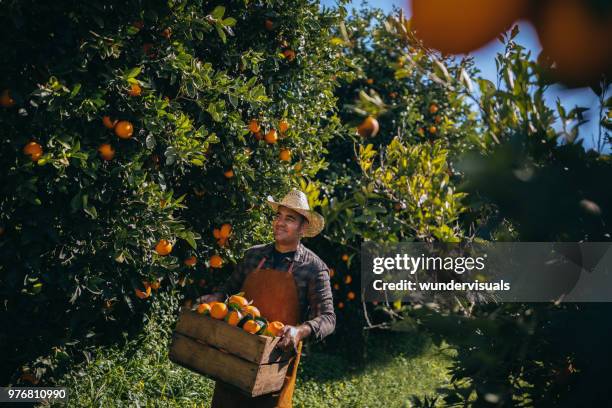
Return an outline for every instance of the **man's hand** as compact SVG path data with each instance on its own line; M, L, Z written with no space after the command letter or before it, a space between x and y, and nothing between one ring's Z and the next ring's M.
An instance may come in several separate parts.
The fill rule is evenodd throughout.
M207 303L209 303L215 301L222 301L224 296L223 293L217 292L209 294L205 295L204 295L196 299L196 304Z
M301 325L297 327L288 325L283 327L280 336L281 338L277 344L276 348L281 348L285 350L293 349L297 353L297 347L300 341L306 338L311 334L311 329L309 325Z

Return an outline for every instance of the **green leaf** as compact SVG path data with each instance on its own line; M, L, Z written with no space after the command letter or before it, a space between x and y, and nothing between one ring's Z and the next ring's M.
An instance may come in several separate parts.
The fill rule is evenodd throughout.
M81 193L78 193L71 199L70 204L72 211L73 213L81 208L82 208L82 200Z
M510 35L510 39L514 39L519 33L519 28L518 24L515 24L512 30Z
M485 97L490 96L491 96L495 93L496 89L495 85L490 81L485 79L478 79L478 84L481 92Z
M471 79L469 75L466 70L462 68L461 70L460 79L461 81L466 87L470 93L473 92L473 88Z
M185 240L194 250L197 249L197 244L192 234L190 233L184 237Z
M166 158L166 165L171 165L175 163L177 158L177 153L175 148L171 146L169 146L166 150L164 154Z
M226 40L226 35L224 31L222 26L219 24L215 24L215 29L216 27L217 32L223 43L226 43L227 39Z
M225 7L223 6L218 6L212 11L211 15L216 19L222 19L222 18L225 13Z
M81 88L81 84L79 83L77 83L73 88L70 95L70 98L72 98L77 95Z
M222 21L222 24L226 26L233 26L235 25L237 21L236 19L232 17L228 17Z
M434 58L433 63L434 61L434 72L438 78L442 78L447 84L450 80L450 76L446 67L442 62L437 59Z
M97 219L98 216L96 208L93 206L89 207L84 207L83 209L85 213L89 215L92 219Z
M126 76L126 79L134 78L138 76L141 72L141 68L139 67L134 67L136 68L132 68L125 76Z

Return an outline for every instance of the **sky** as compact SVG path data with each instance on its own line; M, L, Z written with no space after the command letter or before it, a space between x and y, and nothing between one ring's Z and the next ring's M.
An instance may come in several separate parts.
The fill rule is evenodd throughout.
M591 108L584 116L589 122L581 127L581 136L584 140L584 146L588 148L595 146L595 139L598 132L598 115L599 111L598 98L589 88L582 88L569 90L559 86L553 86L546 91L545 96L548 106L556 110L556 101L558 97L567 112L576 106ZM495 64L495 57L497 53L503 51L503 45L495 39L487 45L471 54L474 58L476 66L481 72L482 77L496 83L497 74ZM515 41L527 49L532 51L532 56L537 57L542 49L534 28L527 21L518 21L520 32ZM380 8L387 12L391 12L394 5L404 7L405 16L410 17L409 0L370 0L366 2L371 6ZM331 7L335 5L335 0L321 0L324 6ZM350 3L357 8L361 5L361 0L354 0ZM557 123L556 128L560 128L561 124Z

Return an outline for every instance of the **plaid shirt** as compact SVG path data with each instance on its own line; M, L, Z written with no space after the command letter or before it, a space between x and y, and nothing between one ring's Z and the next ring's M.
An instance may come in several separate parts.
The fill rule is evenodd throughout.
M282 266L275 269L287 271L292 261L294 262L292 273L295 280L298 293L298 299L303 323L311 327L314 340L320 341L334 331L336 322L329 276L329 269L321 259L310 250L300 243L293 258L285 257ZM248 273L254 271L263 257L267 258L261 268L272 268L274 243L253 246L247 250L242 261L237 266L232 274L221 290L224 294L233 294L239 291Z

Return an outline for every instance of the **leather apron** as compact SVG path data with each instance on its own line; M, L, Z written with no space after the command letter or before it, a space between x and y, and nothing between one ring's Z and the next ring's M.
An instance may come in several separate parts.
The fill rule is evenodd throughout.
M274 269L261 269L266 259L265 256L254 271L247 275L241 290L247 299L252 300L254 304L268 321L279 321L287 325L296 326L300 324L300 312L297 287L292 273L293 262L287 271L282 271ZM297 369L301 355L302 341L298 346L297 354L289 366L282 388L277 392L252 398L241 393L233 387L220 381L216 382L211 408L292 408L292 398L297 375Z

